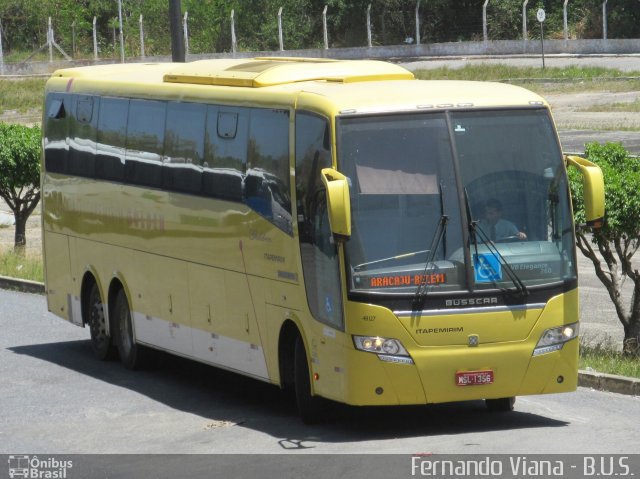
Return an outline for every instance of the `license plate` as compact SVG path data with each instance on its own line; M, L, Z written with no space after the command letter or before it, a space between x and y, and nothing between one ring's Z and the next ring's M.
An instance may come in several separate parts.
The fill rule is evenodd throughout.
M491 370L484 370L480 371L474 371L456 372L456 386L470 386L492 384L494 381L494 372Z

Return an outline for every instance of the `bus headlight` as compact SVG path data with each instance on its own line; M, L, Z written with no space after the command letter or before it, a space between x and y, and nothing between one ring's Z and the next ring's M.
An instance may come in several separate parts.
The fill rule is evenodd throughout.
M409 364L414 364L409 354L400 341L396 339L370 336L355 336L354 334L353 338L356 349L377 354L380 359L387 362L395 362Z
M533 356L544 354L562 349L564 344L565 343L577 337L579 332L579 323L578 322L561 326L544 331L533 352Z

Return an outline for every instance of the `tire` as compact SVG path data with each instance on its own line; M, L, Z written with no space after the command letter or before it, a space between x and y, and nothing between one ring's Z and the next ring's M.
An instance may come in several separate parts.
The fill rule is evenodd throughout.
M133 334L132 320L128 302L126 295L121 288L117 294L114 302L113 315L113 322L116 326L117 335L116 336L116 343L121 362L125 368L132 370L139 369L143 367L145 352L142 346L136 344Z
M294 354L294 386L296 402L298 413L303 423L308 425L317 423L322 420L324 411L324 406L322 398L311 395L311 384L309 366L302 338L298 335L295 341Z
M95 357L99 360L103 361L115 358L115 348L113 344L111 336L107 334L107 320L104 305L97 284L93 283L87 298L87 303L85 307L85 318L90 330L91 344Z
M513 411L516 398L514 397L505 397L507 398L489 399L484 400L489 411L496 412L508 412Z

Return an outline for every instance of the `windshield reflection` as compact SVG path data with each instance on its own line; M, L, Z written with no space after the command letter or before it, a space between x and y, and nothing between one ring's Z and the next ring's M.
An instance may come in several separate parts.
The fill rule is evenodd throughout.
M345 246L351 291L406 295L434 291L464 291L480 289L511 289L521 281L523 291L529 286L555 283L575 277L575 261L573 257L573 234L566 178L559 145L547 111L543 109L502 111L446 112L342 118L338 122L338 166L351 181L352 236ZM443 214L448 218L448 225L434 251L429 248ZM467 204L461 207L458 185L466 195ZM472 223L484 235L470 235ZM456 179L456 161L460 175Z

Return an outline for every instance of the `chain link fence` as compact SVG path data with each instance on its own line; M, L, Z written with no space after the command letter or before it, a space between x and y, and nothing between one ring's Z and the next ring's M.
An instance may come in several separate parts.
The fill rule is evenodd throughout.
M204 8L208 2L183 2L193 10L183 9L182 30L188 59L230 55L251 56L257 52L274 52L278 54L347 57L371 56L375 57L453 54L534 53L542 33L542 24L535 16L545 3L526 0L478 0L470 2L438 2L390 0L368 3L355 1L350 7L332 8L330 2L324 5L312 2L317 8L313 10L292 7L303 5L304 1L283 0L281 5L271 0L227 3L225 8L216 10ZM25 20L14 11L0 12L0 75L42 69L49 71L71 61L83 63L156 60L165 62L170 55L169 19L165 1L138 2L121 0L94 13L84 8L73 14L63 10L56 15L20 26ZM640 24L640 5L637 0L618 0L614 2L588 3L572 9L570 0L553 3L545 20L545 40L549 41L548 52L585 53L637 53ZM118 7L122 2L125 6L120 15ZM27 28L32 31L32 36L24 35ZM256 7L265 9L256 16Z

